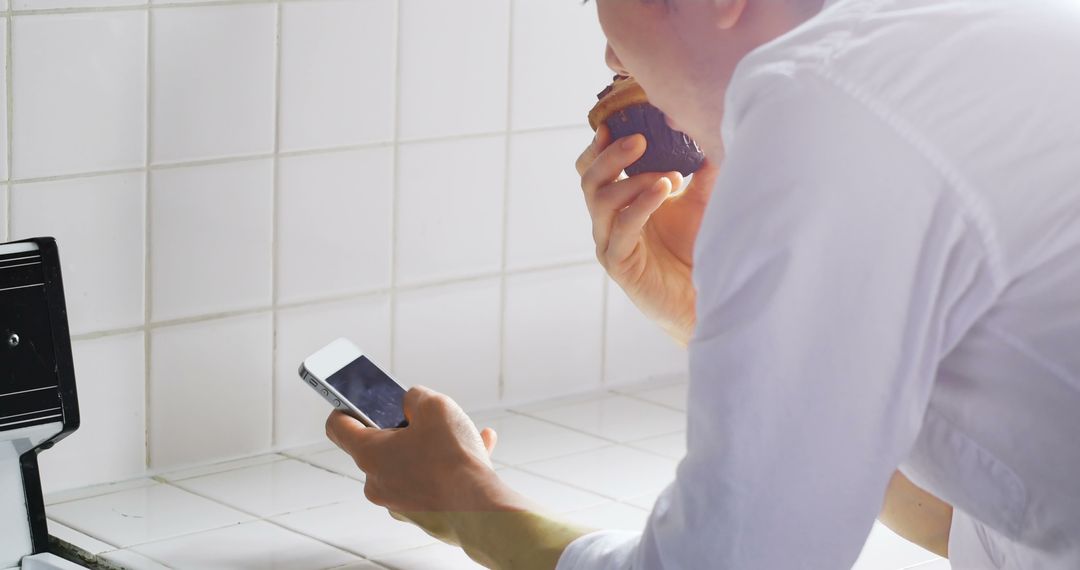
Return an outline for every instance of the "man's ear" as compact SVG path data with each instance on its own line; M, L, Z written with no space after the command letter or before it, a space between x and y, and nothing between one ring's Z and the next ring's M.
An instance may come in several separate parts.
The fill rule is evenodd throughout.
M714 0L715 10L715 22L718 29L731 29L740 21L746 9L748 0Z

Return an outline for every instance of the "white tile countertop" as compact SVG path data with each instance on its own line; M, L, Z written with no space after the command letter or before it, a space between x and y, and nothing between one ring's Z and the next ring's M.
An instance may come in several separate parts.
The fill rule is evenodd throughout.
M52 494L46 498L51 534L121 568L133 570L287 568L291 570L346 569L451 570L480 568L458 549L444 545L413 526L395 520L363 497L363 475L346 455L327 443L323 443L115 484ZM493 458L502 477L520 492L573 521L600 528L642 529L656 495L672 480L679 457L685 452L685 383L608 391L507 410L495 410L473 416L478 425L495 427L501 437ZM898 537L882 525L875 525L854 570L949 570L948 562Z

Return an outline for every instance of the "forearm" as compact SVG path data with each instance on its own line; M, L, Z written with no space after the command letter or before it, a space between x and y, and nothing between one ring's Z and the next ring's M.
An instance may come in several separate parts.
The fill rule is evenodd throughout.
M888 486L883 507L879 517L880 521L902 537L932 552L944 557L948 556L948 544L952 518L952 507L948 504L915 485L897 470L893 476Z
M696 292L692 290L687 303L688 309L680 318L661 324L667 333L673 337L680 346L687 348L692 337L696 326Z
M452 517L456 535L462 547L471 558L494 570L553 570L567 546L576 539L587 534L590 530L550 518L534 511L501 511L480 513L456 513Z
M542 509L525 497L512 490L492 473L478 476L473 491L462 506L455 511L434 513L409 513L407 517L430 533L459 546L474 560L493 570L553 570L566 547L576 539L592 531L556 519L542 513Z
M695 323L692 321L688 323L676 324L666 324L662 325L664 329L678 344L684 348L688 347L692 336Z

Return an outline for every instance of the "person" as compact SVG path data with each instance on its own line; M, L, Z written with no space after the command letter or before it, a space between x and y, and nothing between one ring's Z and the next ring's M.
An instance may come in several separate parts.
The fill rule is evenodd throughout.
M327 432L367 473L368 498L453 544L490 568L585 569L754 569L851 567L879 513L949 557L954 569L1080 568L1080 109L1080 4L1066 0L596 0L613 71L635 77L674 126L695 138L713 163L682 192L677 174L618 175L647 144L639 135L615 142L602 130L578 163L600 262L643 311L689 345L688 451L641 533L580 529L541 514L494 475L488 456L497 438L491 430L478 431L448 396L416 388L405 398L410 427L394 431L368 430L341 414L328 419Z

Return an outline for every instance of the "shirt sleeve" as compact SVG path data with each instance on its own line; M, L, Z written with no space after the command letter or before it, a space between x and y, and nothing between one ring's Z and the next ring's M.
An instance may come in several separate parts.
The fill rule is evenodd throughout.
M921 144L896 127L898 118L871 108L817 73L784 71L747 79L741 91L753 94L729 106L733 136L694 251L698 325L690 344L688 453L679 466L675 483L662 494L641 536L596 532L570 544L557 570L596 569L684 570L699 569L851 568L881 507L888 480L916 440L940 359L989 304L984 238L964 214L963 201Z

